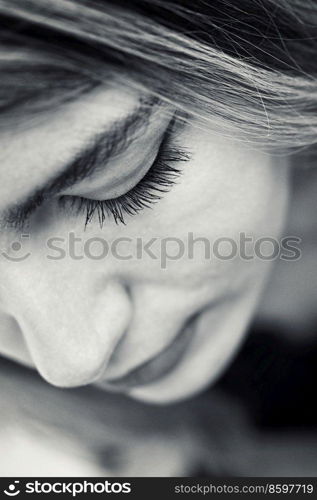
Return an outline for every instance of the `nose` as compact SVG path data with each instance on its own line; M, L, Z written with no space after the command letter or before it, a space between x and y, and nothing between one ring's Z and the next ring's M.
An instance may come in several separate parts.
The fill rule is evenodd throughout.
M35 365L42 376L50 383L59 387L73 387L88 384L100 379L107 368L111 356L120 340L124 336L131 319L131 302L126 287L117 279L88 280L87 276L78 276L76 281L64 279L57 281L48 277L40 277L36 280L33 273L25 273L18 281L18 285L10 295L11 305L9 313L14 317L22 332Z

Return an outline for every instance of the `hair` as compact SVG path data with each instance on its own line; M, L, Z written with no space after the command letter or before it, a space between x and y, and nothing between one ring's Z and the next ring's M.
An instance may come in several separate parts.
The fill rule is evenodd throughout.
M289 151L311 148L317 143L317 3L312 0L198 0L194 2L182 0L116 0L0 0L1 32L0 67L1 78L0 101L0 124L13 119L19 121L49 108L53 109L89 90L115 79L152 94L169 103L204 127L209 126L223 135L234 136L276 150Z

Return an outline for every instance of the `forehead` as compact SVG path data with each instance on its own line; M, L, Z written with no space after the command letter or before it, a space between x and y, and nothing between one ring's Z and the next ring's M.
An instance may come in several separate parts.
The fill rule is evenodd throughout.
M29 192L30 188L39 187L45 182L60 172L68 162L94 134L99 133L117 120L126 116L133 111L139 102L140 96L135 91L112 86L95 90L70 103L65 105L55 112L51 111L19 127L3 130L0 134L0 210L22 198Z

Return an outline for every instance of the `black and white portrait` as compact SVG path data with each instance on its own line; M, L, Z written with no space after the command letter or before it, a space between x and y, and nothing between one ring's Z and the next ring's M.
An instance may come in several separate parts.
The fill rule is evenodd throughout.
M120 477L315 476L317 469L317 413L315 404L317 376L317 1L305 0L0 0L0 448L0 476Z

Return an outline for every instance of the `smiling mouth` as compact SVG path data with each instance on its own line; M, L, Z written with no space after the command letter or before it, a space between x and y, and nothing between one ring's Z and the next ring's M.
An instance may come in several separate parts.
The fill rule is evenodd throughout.
M171 344L170 344L157 355L146 362L138 366L123 376L118 378L108 380L102 384L104 388L118 392L125 391L137 387L149 384L161 378L166 376L176 368L183 358L192 340L194 331L194 327L197 317L196 315L188 321Z

